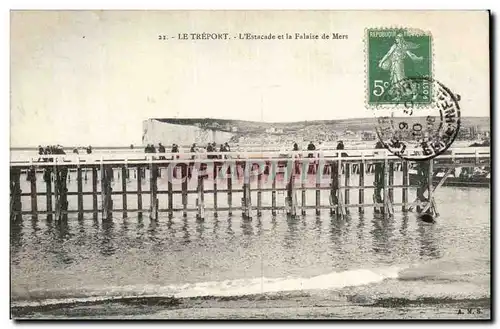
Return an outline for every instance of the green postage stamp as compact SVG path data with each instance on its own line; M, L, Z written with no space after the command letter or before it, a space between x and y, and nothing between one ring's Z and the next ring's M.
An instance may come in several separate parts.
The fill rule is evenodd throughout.
M376 28L367 30L366 40L367 54L367 101L369 106L397 105L402 104L409 106L430 104L432 100L432 85L428 79L432 79L432 38L430 33L416 29L394 28Z

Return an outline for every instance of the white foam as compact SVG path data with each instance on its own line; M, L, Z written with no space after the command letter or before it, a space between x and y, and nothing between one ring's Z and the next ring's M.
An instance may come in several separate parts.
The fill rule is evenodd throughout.
M264 278L242 279L162 286L158 285L139 285L91 287L77 291L68 289L46 291L42 290L29 292L29 298L35 296L49 296L51 298L27 301L14 301L12 306L33 306L106 300L129 297L174 297L178 298L187 297L220 296L235 296L307 290L331 290L377 283L387 279L398 277L398 273L406 267L386 267L388 268L347 270L342 272L333 272L308 278Z

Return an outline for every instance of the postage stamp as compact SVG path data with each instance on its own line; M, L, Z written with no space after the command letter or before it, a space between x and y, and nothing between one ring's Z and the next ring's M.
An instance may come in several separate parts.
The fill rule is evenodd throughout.
M367 29L366 39L367 69L366 75L367 105L372 106L403 104L402 98L408 99L414 104L426 105L432 103L432 86L426 83L422 85L417 82L424 82L428 80L413 80L407 78L418 77L427 77L432 78L432 37L430 33L417 29L392 28Z
M432 105L416 109L406 100L401 100L406 103L403 108L381 109L377 111L377 123L376 132L380 140L386 148L394 154L406 160L422 161L431 159L443 153L451 146L458 134L460 127L460 95L454 93L442 83L427 77L406 79L402 83L412 85L427 86L435 92L435 101ZM421 90L417 97L422 97Z

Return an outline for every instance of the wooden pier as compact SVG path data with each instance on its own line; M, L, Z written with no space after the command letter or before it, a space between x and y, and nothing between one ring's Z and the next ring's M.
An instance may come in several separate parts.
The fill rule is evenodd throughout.
M194 212L197 218L203 220L209 213L216 217L226 212L229 216L238 211L246 220L270 210L273 216L282 211L291 217L305 215L310 211L318 216L323 210L336 217L343 217L356 210L362 214L369 208L386 216L391 216L397 211L431 212L434 216L438 214L433 195L455 167L490 167L490 148L466 148L450 150L445 154L431 160L421 161L407 161L393 155L384 149L366 150L343 150L348 156L334 150L316 152L309 158L311 151L287 152L230 152L203 154L198 153L130 154L125 153L80 155L75 154L36 156L10 160L10 207L11 219L20 219L22 215L45 216L49 219L63 220L68 218L68 214L76 214L81 220L85 213L92 213L94 219L111 220L120 216L126 218L132 213L147 214L155 221L162 212L172 218L176 212L184 216ZM421 178L418 185L409 186L409 167L417 170ZM446 173L438 184L433 184L433 176L437 169ZM417 196L410 201L410 193L414 189Z

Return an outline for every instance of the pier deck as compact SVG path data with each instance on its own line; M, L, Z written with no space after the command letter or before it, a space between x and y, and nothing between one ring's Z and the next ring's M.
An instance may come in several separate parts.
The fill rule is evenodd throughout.
M100 214L103 220L109 220L121 213L125 218L130 213L148 213L152 219L156 219L159 213L167 213L171 217L179 211L184 217L190 212L195 212L198 218L203 219L208 212L216 216L222 212L240 212L245 219L262 215L262 211L271 211L273 215L282 211L293 217L313 209L317 215L327 209L331 215L344 216L355 210L363 213L367 207L388 216L399 210L431 211L438 216L433 194L455 167L490 167L490 148L464 148L451 150L431 160L421 161L406 161L383 149L361 150L342 150L347 156L335 150L286 152L258 152L188 153L141 154L137 152L81 155L74 154L37 156L19 156L10 160L11 179L11 219L28 214L33 216L44 215L59 220L71 213L77 213L80 219L84 213L92 213L96 219ZM422 177L419 184L410 185L409 168L418 168ZM433 173L438 170L447 172L441 181L433 184ZM416 198L410 195L416 188ZM413 154L411 158L418 158L419 154ZM350 192L358 190L357 195Z

